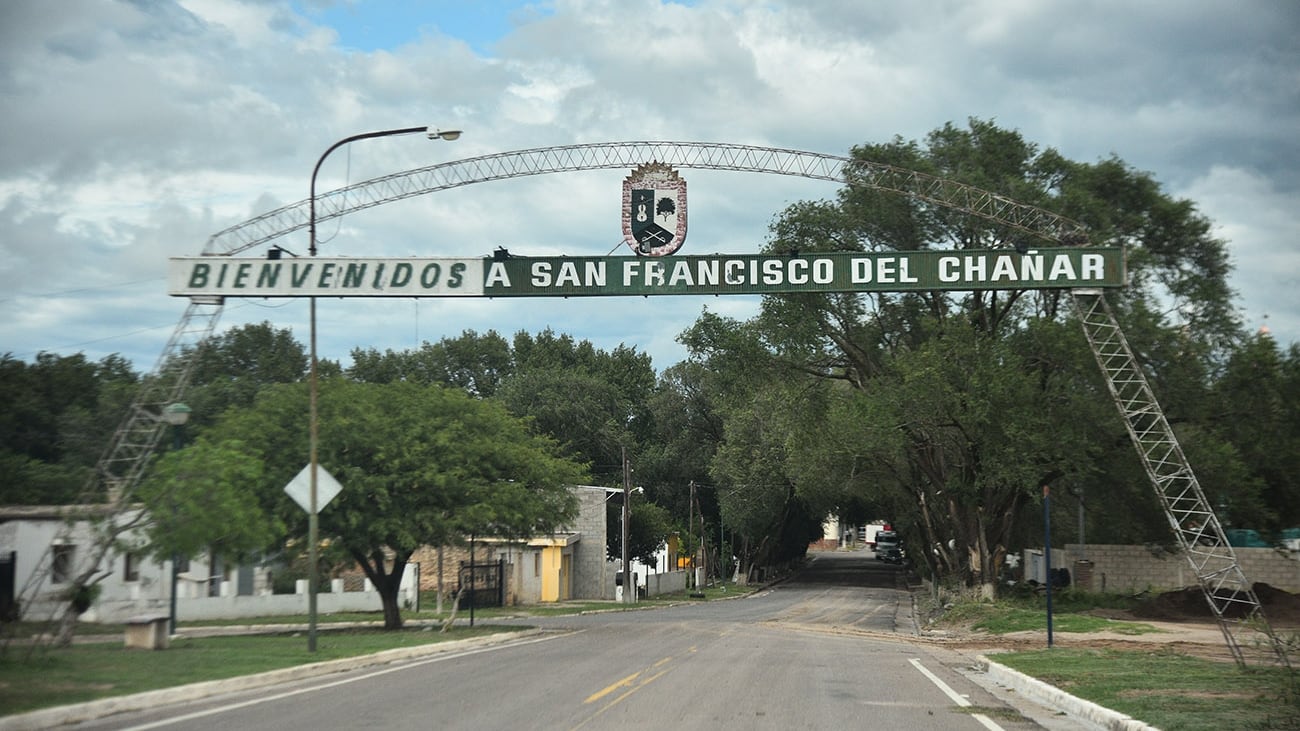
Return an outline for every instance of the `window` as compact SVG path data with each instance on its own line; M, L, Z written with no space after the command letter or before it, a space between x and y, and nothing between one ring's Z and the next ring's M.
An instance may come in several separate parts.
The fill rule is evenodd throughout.
M74 567L75 545L65 544L52 545L51 581L56 584L64 583L70 580Z
M534 576L539 578L541 571L540 572L541 565L541 555L540 551L534 552Z
M139 581L140 557L137 553L130 552L125 554L124 559L124 581L129 582Z

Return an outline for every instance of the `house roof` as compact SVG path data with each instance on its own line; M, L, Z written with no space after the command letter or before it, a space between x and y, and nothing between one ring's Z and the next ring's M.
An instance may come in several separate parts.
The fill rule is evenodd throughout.
M542 536L534 537L529 539L527 545L531 547L539 547L558 546L565 547L570 546L580 541L581 537L580 533L575 532L573 533L559 533L548 536Z
M475 541L485 544L517 544L522 542L526 545L532 547L560 546L565 547L575 544L581 540L581 532L558 532L553 534L530 537L524 541L495 537L478 537Z
M81 519L106 516L114 513L118 508L108 504L97 504L95 505L18 505L0 506L0 522L19 520L37 521L42 520L56 520ZM132 507L137 508L143 507L138 505Z

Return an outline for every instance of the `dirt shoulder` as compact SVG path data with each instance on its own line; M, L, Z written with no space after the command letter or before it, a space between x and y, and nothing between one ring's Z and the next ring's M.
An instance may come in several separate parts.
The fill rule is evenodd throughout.
M1212 659L1230 661L1234 660L1223 632L1217 623L1197 623L1150 622L1142 620L1131 620L1157 628L1155 632L1140 634L1128 634L1120 632L1101 632L1079 633L1053 631L1052 646L1059 647L1093 649L1116 649L1136 651L1165 651ZM995 635L966 628L945 627L939 630L927 630L920 633L922 638L934 643L962 650L989 653L1043 649L1048 646L1046 631L1027 631Z
M1057 647L1175 652L1208 659L1230 661L1234 660L1222 627L1214 617L1199 587L1154 595L1132 611L1094 609L1091 614L1118 622L1139 624L1153 628L1157 631L1131 635L1122 631L1078 633L1054 631L1052 645ZM922 629L919 634L925 640L957 649L993 653L1047 648L1046 631L1029 631L995 635L965 627L948 625L937 629ZM1300 596L1257 583L1254 588L1264 614L1275 636L1284 638L1300 635ZM1255 646L1271 647L1267 636L1252 625L1229 620L1229 629L1239 646L1245 650Z

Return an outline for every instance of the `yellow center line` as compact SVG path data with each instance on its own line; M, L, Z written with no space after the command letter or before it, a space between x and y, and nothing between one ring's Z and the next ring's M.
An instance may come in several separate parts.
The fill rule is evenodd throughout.
M584 700L584 704L590 704L602 698L620 687L629 686L642 672L638 671L612 684L593 694Z
M582 722L573 727L571 731L577 731L596 719L625 699L659 678L666 674L671 669L666 669L646 678L598 709ZM609 687L607 691L622 686L622 681ZM635 678L640 672L628 678Z
M589 717L572 727L571 731L578 731L610 709L617 705L622 701L667 673L672 668L664 667L676 659L672 656L668 656L657 661L645 670L631 674L607 686L588 697L584 701L584 705L591 704L602 699L620 688L626 688L626 690L595 710ZM637 681L646 670L653 670L662 667L661 671ZM690 651L695 651L693 646Z

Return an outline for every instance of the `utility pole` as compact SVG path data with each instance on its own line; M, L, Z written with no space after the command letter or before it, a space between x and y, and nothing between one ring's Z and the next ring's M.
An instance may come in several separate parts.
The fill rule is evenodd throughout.
M694 520L695 492L695 482L693 479L689 484L688 523L688 541L687 545L691 547L690 560L690 564L688 576L689 578L688 583L694 588L695 564L695 552L693 544Z
M700 533L701 537L699 549L700 561L700 578L703 584L707 586L708 582L708 564L706 538L706 527L704 518L702 508L698 503L698 496L696 499L696 506L700 519Z
M1053 578L1051 558L1052 554L1050 510L1050 488L1047 484L1042 486L1043 501L1045 557L1046 585L1046 613L1047 645L1050 649L1053 645L1053 598L1052 594Z
M623 476L622 535L622 545L623 597L623 604L633 603L630 592L636 592L637 588L630 569L629 558L629 531L628 527L630 494L630 472L625 446L622 450Z

